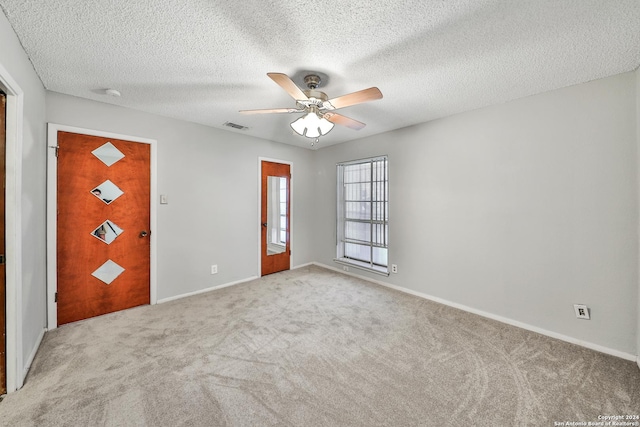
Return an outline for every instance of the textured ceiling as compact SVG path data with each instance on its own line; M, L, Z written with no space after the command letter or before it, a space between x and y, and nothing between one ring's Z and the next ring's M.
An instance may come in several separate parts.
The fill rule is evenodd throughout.
M268 77L266 72L282 72L299 82L306 69L324 73L330 78L322 88L331 98L376 85L384 95L384 99L343 109L338 112L367 124L360 132L339 126L320 140L320 147L372 135L457 113L636 69L640 63L640 0L418 0L414 1L332 0L315 1L265 0L228 1L218 0L47 0L0 0L0 5L22 43L45 87L49 90L110 103L289 144L310 148L309 139L292 134L288 124L298 116L289 114L248 116L239 114L237 110L296 106L294 100ZM227 121L250 127L246 131L235 130L222 126ZM119 99L104 95L105 88L115 88L123 94Z

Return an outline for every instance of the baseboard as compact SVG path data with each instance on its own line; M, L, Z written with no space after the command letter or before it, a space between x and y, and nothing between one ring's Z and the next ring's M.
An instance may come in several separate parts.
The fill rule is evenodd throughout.
M313 265L320 265L314 262L309 262L304 264L303 264L292 267L291 266L291 270L293 270L306 267Z
M639 355L636 360L639 370L640 368L640 355Z
M231 286L232 286L254 280L259 278L259 276L252 276L247 278L232 282L196 291L162 299L157 300L157 304L165 303L167 302L184 298L191 296L200 294ZM304 264L298 265L291 268L291 270L297 269L318 264L313 262L309 262Z
M474 314L537 333L597 351L627 360L632 361L636 361L640 369L640 358L635 355L585 341L569 336L561 334L518 321L453 302L396 285L391 284L353 273L344 271L340 269L320 263L312 263L318 266L343 274L355 277L389 288L442 304Z
M40 333L32 350L23 368L22 379L21 384L23 385L30 368L40 346L43 339L44 335L47 330L46 328L43 328Z
M224 288L236 285L257 279L259 276L253 276L251 277L232 282L196 291L179 295L158 300L157 304L165 303L171 301L180 299L208 292Z

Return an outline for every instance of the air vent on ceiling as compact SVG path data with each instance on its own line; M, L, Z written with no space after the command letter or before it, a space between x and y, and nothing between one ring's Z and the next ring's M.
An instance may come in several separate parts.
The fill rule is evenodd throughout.
M245 130L250 129L246 126L245 126L230 122L225 122L224 125L225 126L233 128L239 130Z

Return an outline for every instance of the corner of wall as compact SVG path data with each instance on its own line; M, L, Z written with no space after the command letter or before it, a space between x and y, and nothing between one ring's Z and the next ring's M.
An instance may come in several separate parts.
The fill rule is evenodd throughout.
M636 135L637 165L636 165L638 173L638 202L640 206L640 67L638 67L635 72L636 80L636 107L635 111L636 117ZM638 255L637 271L638 277L638 292L637 296L638 302L636 313L637 318L636 335L636 351L638 368L640 368L640 252ZM640 217L637 219L638 223L638 245L640 249Z

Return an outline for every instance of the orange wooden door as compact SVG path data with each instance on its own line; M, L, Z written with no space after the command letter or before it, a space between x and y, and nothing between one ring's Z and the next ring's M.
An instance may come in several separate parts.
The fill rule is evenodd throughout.
M261 194L261 276L290 269L290 176L290 165L284 164L262 161Z
M0 182L3 186L0 190L0 253L5 254L5 198L6 146L6 97L4 93L0 92ZM6 281L4 255L3 254L0 262L0 395L5 394L7 390L6 375Z
M149 303L150 299L150 148L149 144L64 132L58 132L57 196L57 320L59 325Z

